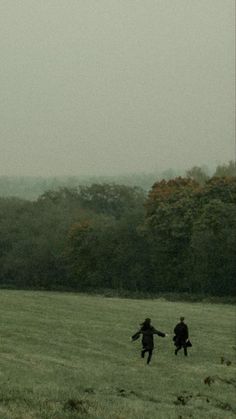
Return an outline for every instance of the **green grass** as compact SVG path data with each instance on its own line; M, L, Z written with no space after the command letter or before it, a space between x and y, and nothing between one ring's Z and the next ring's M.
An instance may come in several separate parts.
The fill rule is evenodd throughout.
M64 293L17 291L5 291L0 292L0 417L5 419L54 418L144 419L165 418L234 418L236 413L235 392L236 381L235 370L235 309L230 305L199 303L168 302L164 300L133 300ZM171 335L165 338L155 337L155 350L151 365L147 366L140 358L141 341L131 343L130 336L137 330L138 324L146 317L151 317L156 328ZM190 331L190 337L193 345L186 360L181 352L176 358L173 353L172 330L180 315L185 315ZM214 382L209 386L203 382L207 376L214 377ZM221 364L221 356L231 361L231 365Z

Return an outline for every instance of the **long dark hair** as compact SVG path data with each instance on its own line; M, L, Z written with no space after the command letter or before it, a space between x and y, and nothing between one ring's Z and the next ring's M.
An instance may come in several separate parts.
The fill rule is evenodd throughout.
M144 322L140 324L142 330L146 330L151 328L151 320L150 318L146 318Z

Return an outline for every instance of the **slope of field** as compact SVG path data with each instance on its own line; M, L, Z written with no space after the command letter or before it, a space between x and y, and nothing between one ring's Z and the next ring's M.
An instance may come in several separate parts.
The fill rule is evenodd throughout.
M161 300L135 300L107 298L66 293L4 291L0 292L0 417L5 419L54 418L144 419L153 418L234 418L236 413L235 392L236 383L235 368L235 312L233 306L228 305L195 303L174 303ZM147 316L151 317L156 328L171 335L165 338L156 337L155 348L152 364L148 367L140 357L140 341L131 343L130 337L137 329L140 322ZM172 330L180 315L185 315L190 331L190 337L193 345L186 359L181 352L176 358L172 340ZM203 382L208 377L208 384Z

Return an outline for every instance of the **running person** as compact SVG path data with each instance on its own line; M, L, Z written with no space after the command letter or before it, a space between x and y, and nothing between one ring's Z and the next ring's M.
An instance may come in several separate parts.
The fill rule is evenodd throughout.
M153 335L156 335L155 334L159 336L164 337L166 336L166 334L159 331L154 328L151 324L151 320L152 319L148 318L139 326L141 326L140 330L133 335L132 337L132 341L133 341L137 340L142 334L142 344L143 348L141 352L141 357L144 358L146 352L148 353L147 364L149 364L151 360L154 347L154 342Z

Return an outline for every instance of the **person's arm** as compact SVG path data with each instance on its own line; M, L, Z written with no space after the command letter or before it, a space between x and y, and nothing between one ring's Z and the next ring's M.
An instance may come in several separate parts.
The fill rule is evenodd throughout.
M134 341L138 339L139 339L140 335L141 335L141 331L140 330L137 332L131 337L132 341Z
M156 334L161 337L165 337L166 335L166 334L155 329L153 329L153 334Z

